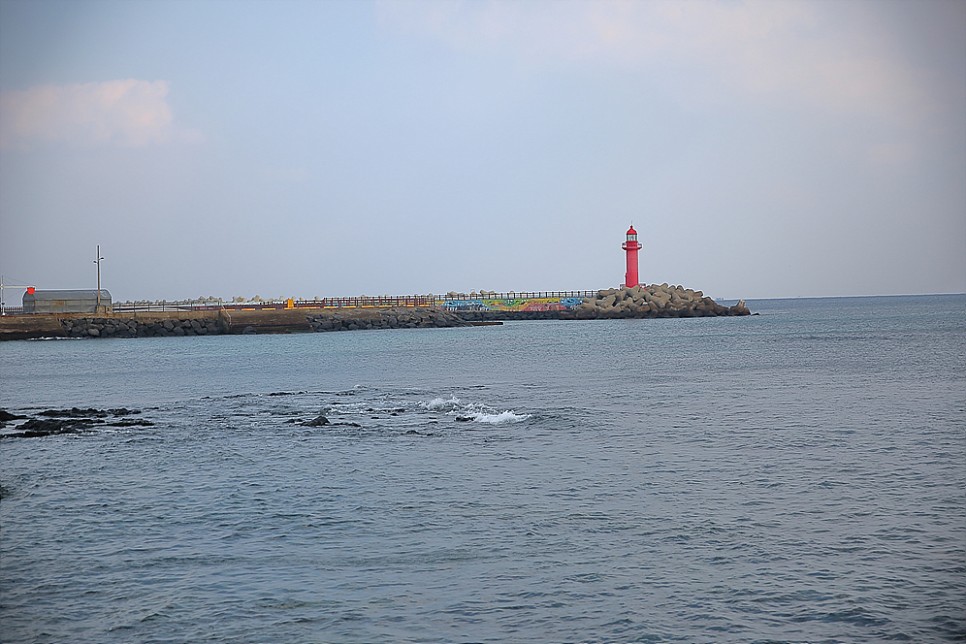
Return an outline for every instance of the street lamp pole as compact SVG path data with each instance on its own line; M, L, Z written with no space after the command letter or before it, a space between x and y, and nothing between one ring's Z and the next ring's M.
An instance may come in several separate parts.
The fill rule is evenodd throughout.
M96 258L94 261L97 267L97 280L96 303L96 312L100 312L101 304L101 287L100 266L100 262L105 258L101 257L99 244L96 248Z

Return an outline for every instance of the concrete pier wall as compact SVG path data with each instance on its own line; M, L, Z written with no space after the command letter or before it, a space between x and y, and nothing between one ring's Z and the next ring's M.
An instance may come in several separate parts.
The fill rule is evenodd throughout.
M194 311L116 313L96 316L84 314L43 314L0 317L0 340L26 339L47 337L92 338L176 337L206 335L324 331L463 326L467 324L525 320L566 320L730 316L750 315L743 301L730 307L719 304L699 291L663 284L603 290L582 298L572 296L448 298L428 307L373 307L295 308L244 310L224 308Z

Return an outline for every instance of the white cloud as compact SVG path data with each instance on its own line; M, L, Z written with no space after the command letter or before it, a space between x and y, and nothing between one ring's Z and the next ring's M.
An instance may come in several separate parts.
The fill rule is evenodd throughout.
M178 139L198 139L198 133L176 128L167 98L169 84L165 81L149 81L129 79L100 82L59 85L44 85L0 93L0 147L28 147L38 142L59 143L81 146L116 145L126 147L136 147L167 142Z
M558 62L600 64L664 75L675 74L669 82L686 97L702 101L745 100L793 104L823 111L883 120L892 125L923 125L941 107L930 94L924 69L916 69L890 41L890 34L874 20L875 3L821 3L790 0L752 0L729 2L718 0L615 0L532 2L485 0L406 3L395 0L380 5L384 23L410 33L429 35L459 50L510 54L533 65L552 65Z

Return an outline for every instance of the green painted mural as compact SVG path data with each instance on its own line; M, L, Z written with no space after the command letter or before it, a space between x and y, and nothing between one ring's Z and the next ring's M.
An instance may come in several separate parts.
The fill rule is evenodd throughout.
M526 312L575 310L581 303L584 298L574 297L547 297L531 298L524 297L520 298L488 298L446 299L441 304L444 309L452 311L507 311Z

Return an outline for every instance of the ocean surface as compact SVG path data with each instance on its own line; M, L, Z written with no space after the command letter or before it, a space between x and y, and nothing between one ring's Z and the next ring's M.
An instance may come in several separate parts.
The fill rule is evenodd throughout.
M0 642L966 642L966 295L751 301L754 317L517 323L488 327L259 336L0 342L0 407L20 414L77 407L137 409L151 427L95 427L92 434L0 439ZM300 425L321 415L331 422L319 428Z

